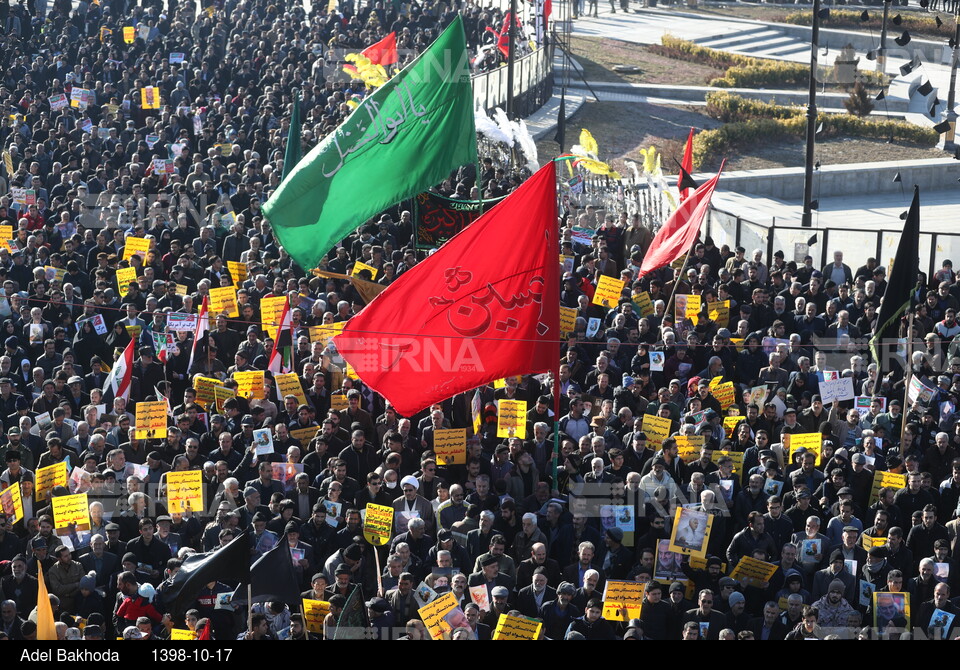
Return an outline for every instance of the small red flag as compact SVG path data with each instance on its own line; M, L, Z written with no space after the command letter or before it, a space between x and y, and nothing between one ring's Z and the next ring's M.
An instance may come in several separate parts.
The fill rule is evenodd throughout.
M640 277L669 264L681 257L690 249L696 239L709 207L710 201L723 168L722 167L715 177L703 184L675 210L655 236L642 262L638 275Z
M396 64L399 60L396 42L396 36L395 32L391 32L378 42L364 49L361 53L374 64L385 66Z
M685 171L687 175L691 175L693 171L692 146L694 135L694 128L690 128L688 138L685 147L681 167ZM690 196L692 189L688 188L681 188L679 191L679 200L681 203Z
M365 384L384 396L403 415L410 416L433 403L509 375L549 371L556 366L559 335L559 276L555 168L551 161L505 199L443 245L437 252L407 271L346 324L342 333L334 338L335 345Z

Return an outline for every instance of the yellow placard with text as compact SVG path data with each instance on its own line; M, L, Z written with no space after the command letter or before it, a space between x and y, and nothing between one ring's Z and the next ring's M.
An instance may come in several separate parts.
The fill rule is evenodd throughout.
M36 471L35 482L36 496L38 500L44 500L52 489L56 486L66 486L68 480L67 465L65 461L61 461L52 465L40 468Z
M736 402L736 390L732 381L719 384L710 390L712 394L721 405L722 410L725 410Z
M151 241L150 239L131 236L126 238L124 242L124 251L122 260L129 260L133 255L137 255L145 260L147 253L150 249Z
M870 505L878 500L880 488L889 487L898 490L907 486L907 477L903 474L877 470L874 474L870 497Z
M821 464L822 458L822 433L802 433L800 434L786 434L783 436L784 444L789 450L789 462L793 464L796 451L803 448L816 454L816 465Z
M569 307L561 306L560 309L560 330L562 335L567 335L574 332L576 328L577 310Z
M330 395L331 405L331 409L334 409L335 411L339 411L347 409L349 405L346 395L342 393L336 393Z
M353 276L359 276L360 271L366 270L370 275L369 281L374 281L376 278L378 273L378 269L360 261L356 261L353 266L351 274Z
M239 316L239 312L237 300L237 291L232 285L227 287L211 288L209 291L209 313L214 316L222 314L231 317L235 317Z
M146 109L160 109L160 91L157 87L149 86L140 89L141 99L141 108Z
M233 377L238 385L237 394L248 399L265 399L265 372L262 370L254 370L250 371L242 371L234 372Z
M326 601L307 599L302 599L305 626L308 632L317 633L322 633L324 620L330 609L330 603Z
M363 533L366 540L371 544L377 546L387 544L391 538L394 509L390 506L367 503L363 529Z
M610 308L614 308L618 305L625 284L624 280L613 278L602 274L600 278L593 297L592 303Z
M203 482L201 470L188 470L190 471L172 472L166 473L167 496L167 507L169 512L182 512L186 511L199 512L204 511L203 498Z
M74 526L76 530L90 530L88 495L85 493L57 497L52 499L52 505L54 520L54 526L57 530Z
M775 573L778 565L759 560L749 556L743 556L733 570L730 577L737 580L744 586L759 586L764 583L768 583L770 579Z
M273 377L277 387L279 399L282 400L288 395L292 395L296 397L299 404L306 404L306 398L299 376L295 373L288 373L284 374L277 374Z
M197 640L196 633L188 629L178 629L174 628L170 630L170 641L192 641Z
M193 387L196 392L196 400L201 403L208 406L215 400L214 389L220 385L220 381L214 378L209 378L201 376L196 376L193 381Z
M729 323L730 313L730 300L710 302L707 303L709 319L717 323L721 327L725 327Z
M284 309L287 303L287 296L271 296L262 298L260 302L261 314L261 325L264 332L275 341Z
M430 633L432 639L438 640L443 638L444 633L450 631L450 626L444 621L444 617L451 611L459 606L458 600L454 593L448 591L418 610L421 619Z
M22 499L22 494L20 482L16 482L0 492L0 508L7 517L7 521L11 526L24 519L24 511Z
M732 437L737 425L744 419L740 416L723 416L723 424L725 435L728 439Z
M455 428L453 429L440 429L434 431L433 440L433 449L437 463L441 465L466 464L466 428Z
M116 276L118 288L122 294L125 294L130 283L137 283L137 273L136 268L130 267L123 268L118 268L116 272Z
M123 34L123 40L125 44L132 44L135 40L135 28L131 26L124 26L122 30Z
M247 280L247 267L245 263L233 261L227 261L228 271L235 287L239 288L243 281Z
M702 449L705 443L705 436L701 435L677 435L675 438L678 448L678 456L686 463L690 463L699 460Z
M166 401L146 402L137 402L136 411L136 418L135 439L161 439L167 436L168 409Z
M333 324L313 326L308 329L310 339L311 343L316 342L321 342L324 347L328 345L331 339L342 332L346 322L338 322Z
M510 400L502 399L499 401L498 418L497 437L518 437L522 439L526 439L526 419L527 405L526 401L520 400Z
M641 292L633 293L632 298L633 303L639 311L640 316L649 316L654 314L655 309L650 294L646 290Z
M521 617L511 616L507 614L500 614L498 621L492 636L492 640L538 640L543 625L541 621L525 617Z
M744 453L740 452L724 450L714 450L711 458L711 462L717 465L721 457L728 456L732 459L734 468L733 469L733 473L741 477L742 477L743 467L743 461Z
M669 437L672 425L671 419L667 417L661 417L651 414L645 414L643 420L643 424L642 428L648 439L652 443L660 442L661 443Z
M635 618L640 618L644 594L644 583L618 580L608 580L605 585L603 600L603 617L609 621L616 621L625 622Z
M213 388L214 400L217 412L222 413L225 411L224 404L227 400L234 398L236 394L234 390L227 387L217 386Z

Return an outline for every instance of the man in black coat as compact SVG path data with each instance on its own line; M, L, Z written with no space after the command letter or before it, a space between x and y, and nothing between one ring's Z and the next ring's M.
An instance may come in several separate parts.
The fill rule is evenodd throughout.
M541 566L535 569L530 584L520 589L517 595L515 606L524 616L535 618L539 616L539 611L544 604L556 599L556 590L548 585L545 569Z
M764 605L762 616L751 620L748 628L753 634L755 640L783 640L789 631L786 625L781 622L779 608L776 602L770 601Z

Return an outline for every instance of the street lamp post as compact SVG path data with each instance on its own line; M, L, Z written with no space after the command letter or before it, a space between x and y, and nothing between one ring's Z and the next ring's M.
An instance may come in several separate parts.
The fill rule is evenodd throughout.
M886 49L887 27L888 16L891 0L884 0L883 5L883 11L881 28L879 53L877 55L877 71L881 73L885 73L886 63Z
M507 87L506 112L509 119L514 119L514 108L515 104L514 95L514 90L515 62L516 58L515 49L516 44L517 0L510 0L510 19L508 33L507 82Z
M814 0L812 25L807 120L805 166L803 192L803 208L801 222L801 227L812 227L812 197L815 142L817 119L816 90L817 86L819 39L819 14L821 5L820 0Z
M960 56L960 23L960 10L955 15L955 33L952 47L950 80L948 96L944 117L944 121L949 122L949 127L943 134L941 138L941 145L944 150L953 151L957 150L956 137L956 128L958 115L955 111L956 101L956 83L958 63Z

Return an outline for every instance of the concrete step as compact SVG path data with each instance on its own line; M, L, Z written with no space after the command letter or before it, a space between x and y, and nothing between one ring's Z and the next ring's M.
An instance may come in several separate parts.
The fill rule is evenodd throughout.
M713 49L722 50L726 50L732 47L762 40L782 37L782 33L775 30L761 29L743 31L730 35L699 40L697 43L702 46Z

